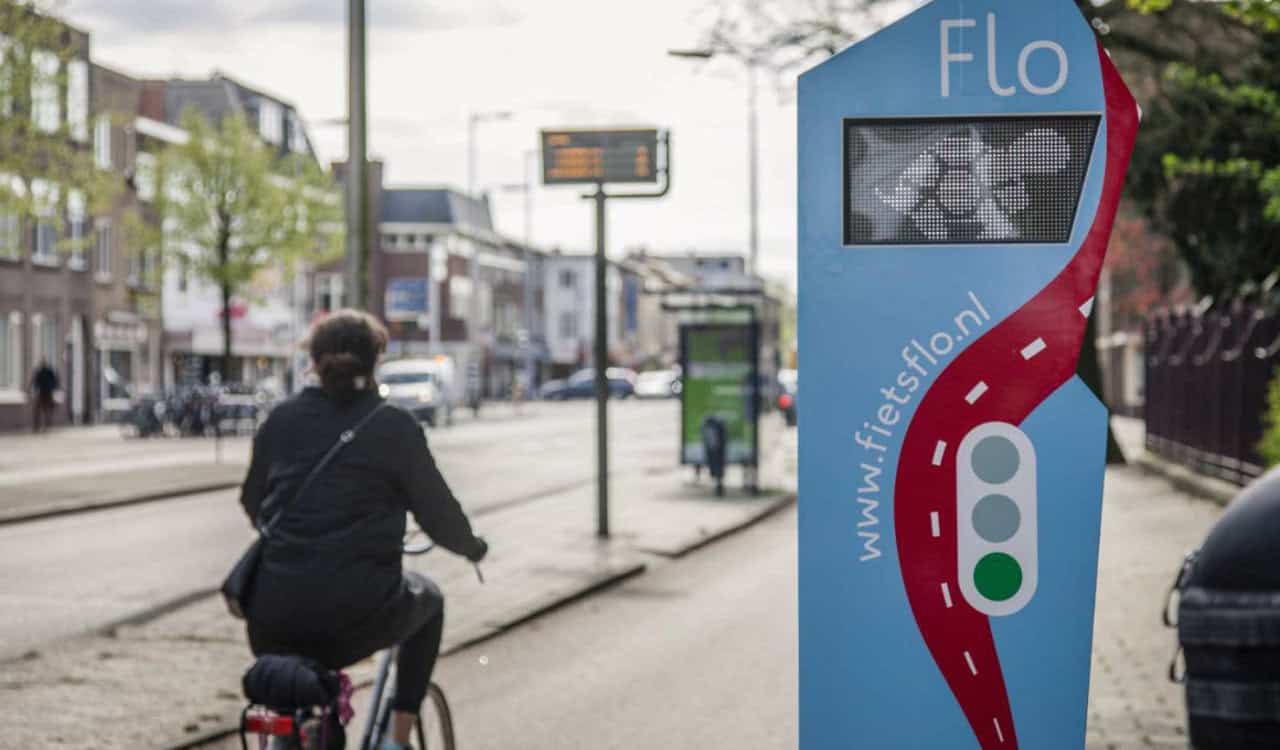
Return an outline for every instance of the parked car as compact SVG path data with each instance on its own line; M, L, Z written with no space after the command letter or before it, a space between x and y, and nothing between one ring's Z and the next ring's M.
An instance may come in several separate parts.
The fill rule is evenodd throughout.
M778 407L783 414L788 426L795 426L797 422L797 406L798 378L796 370L779 370L778 379L780 390L777 400Z
M640 372L636 377L634 395L638 398L670 398L678 396L681 391L681 380L678 372L673 369Z
M449 386L447 373L441 371L442 363L436 360L420 359L403 359L385 363L378 370L376 375L381 394L391 403L408 411L420 421L433 427L440 423L452 423L452 408L449 397Z
M586 368L576 372L565 381L550 381L544 385L540 393L549 400L586 399L595 397L595 368ZM610 396L614 398L626 398L634 395L636 376L634 372L625 368L609 368L606 372Z
M559 400L563 398L563 393L567 387L567 381L563 379L552 379L544 382L538 389L538 398L545 400Z

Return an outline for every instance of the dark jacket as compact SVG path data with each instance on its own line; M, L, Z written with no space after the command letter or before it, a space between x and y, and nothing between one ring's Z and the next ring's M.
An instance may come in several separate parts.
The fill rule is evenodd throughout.
M47 366L37 368L32 379L32 388L40 398L45 399L52 398L53 394L57 389L59 385L59 381L54 370Z
M304 630L324 638L372 636L369 624L386 620L405 608L407 593L401 563L407 511L437 544L462 556L474 555L478 542L464 513L437 468L418 422L405 411L390 407L380 411L319 475L305 495L292 500L282 521L272 530L247 611L251 623L275 632ZM254 519L265 502L270 514L277 498L289 496L344 430L351 428L382 401L373 391L348 403L339 403L317 388L309 388L275 408L255 438L251 465L240 498L247 515Z

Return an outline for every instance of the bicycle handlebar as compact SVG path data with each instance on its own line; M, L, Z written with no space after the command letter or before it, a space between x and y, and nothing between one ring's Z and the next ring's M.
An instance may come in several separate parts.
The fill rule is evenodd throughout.
M405 556L418 556L426 554L432 551L437 545L433 542L408 543L402 544L402 551ZM473 562L472 565L478 580L481 584L486 583L481 569L479 563Z

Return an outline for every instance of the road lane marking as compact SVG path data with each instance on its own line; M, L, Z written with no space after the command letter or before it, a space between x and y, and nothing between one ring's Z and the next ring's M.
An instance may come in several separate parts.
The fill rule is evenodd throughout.
M976 676L978 673L975 663L969 651L964 651L964 657L966 662L972 674L972 675Z
M988 390L988 385L984 382L980 381L972 388L965 398L966 402L973 406Z
M1078 308L1081 315L1086 318L1090 317L1094 304L1095 298L1091 297Z
M1046 349L1047 345L1043 338L1038 338L1022 349L1021 354L1026 361L1031 359Z
M941 585L941 589L945 605L949 609L953 607L953 602L948 583L944 582Z
M941 536L939 512L935 511L930 513L932 537L937 538Z
M936 445L932 460L932 464L935 466L941 466L944 458L947 445L945 441L939 440Z
M998 738L1001 743L1004 743L1005 740L1003 732L1000 724L998 718L993 717L993 721Z

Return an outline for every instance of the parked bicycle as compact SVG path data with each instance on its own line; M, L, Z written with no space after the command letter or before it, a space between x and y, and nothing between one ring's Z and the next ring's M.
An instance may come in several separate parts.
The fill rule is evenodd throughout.
M260 658L245 679L246 696L250 702L242 713L239 731L242 750L249 750L249 735L257 735L259 750L341 750L346 747L345 729L341 720L350 696L350 683L342 673L327 671L301 657L283 656L265 656ZM357 750L379 750L389 729L395 688L397 647L391 647L380 654L368 704L367 718ZM456 750L452 713L445 692L433 681L428 687L427 698L419 712L415 726L418 750ZM250 675L266 659L291 662L284 666L302 675L300 679L280 679L278 674L270 680L251 680ZM432 542L420 541L421 531L407 536L403 549L404 555L415 556L424 555L436 547ZM478 564L473 564L479 581L484 580Z

